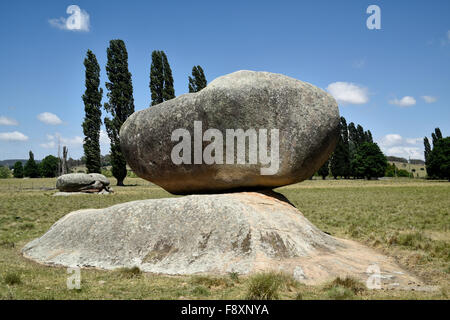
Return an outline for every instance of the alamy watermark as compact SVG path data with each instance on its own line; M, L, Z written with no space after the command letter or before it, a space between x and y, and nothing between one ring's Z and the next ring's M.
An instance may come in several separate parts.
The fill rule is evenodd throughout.
M367 14L372 14L367 18L366 23L366 25L369 30L374 30L374 29L378 30L381 29L381 10L379 6L377 5L369 5L366 11Z
M67 277L67 283L66 281L67 287L67 289L71 290L75 289L80 290L81 288L81 275L80 268L76 267L72 267L74 268L67 268L67 274L71 275Z
M202 134L203 130L201 121L194 121L194 128L193 147L192 144L191 134L187 129L179 128L173 131L171 137L171 142L178 142L173 148L171 154L171 160L175 165L186 164L259 164L266 167L261 167L260 172L261 175L273 175L277 173L279 169L279 129L270 129L270 137L268 129L248 129L244 131L243 129L225 129L225 155L224 152L224 135L219 129L209 128ZM268 144L270 138L270 156L268 154ZM211 142L206 146L203 150L203 142Z
M366 282L366 285L368 289L381 289L381 274L380 267L376 264L372 264L371 266L370 264L366 270L366 274L370 274Z

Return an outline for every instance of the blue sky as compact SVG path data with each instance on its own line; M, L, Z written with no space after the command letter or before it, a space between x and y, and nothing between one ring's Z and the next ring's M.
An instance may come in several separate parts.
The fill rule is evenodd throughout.
M83 60L88 48L95 53L102 69L101 80L103 88L105 81L106 48L110 39L123 39L127 45L130 71L132 75L136 110L145 109L150 103L149 79L150 57L152 50L165 50L172 68L177 96L187 92L187 78L194 65L201 64L209 81L222 75L243 69L281 73L310 83L329 91L338 99L341 115L371 131L386 154L423 159L422 139L439 126L446 137L450 131L450 1L219 1L54 1L1 1L0 6L0 30L2 42L0 53L0 159L27 158L30 149L38 160L49 154L57 155L57 139L69 147L69 157L78 158L82 155L82 122L85 113L81 97L84 91L84 71ZM62 18L67 18L66 8L74 3L89 16L89 23L81 25L81 30L65 30ZM369 30L366 26L367 6L377 4L381 10L381 30ZM102 154L108 153L108 141L102 133Z

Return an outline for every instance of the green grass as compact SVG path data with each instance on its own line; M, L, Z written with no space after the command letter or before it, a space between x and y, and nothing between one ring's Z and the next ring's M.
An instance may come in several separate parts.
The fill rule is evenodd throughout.
M321 229L335 236L356 240L395 258L398 263L421 278L428 284L440 286L437 292L423 292L392 290L355 290L359 284L343 279L317 286L308 286L298 283L290 277L274 277L280 281L271 295L280 299L447 299L450 286L450 216L450 184L446 182L429 181L416 179L394 179L374 181L352 180L314 180L278 189L313 223ZM80 195L68 197L52 197L53 190L36 190L36 185L54 186L56 179L12 179L0 180L0 299L241 299L249 297L249 288L255 284L255 278L233 273L222 276L169 276L149 274L130 269L107 271L88 269L81 269L81 290L68 290L66 286L67 276L65 268L43 266L27 260L20 255L20 249L29 241L44 234L53 223L71 211L88 208L101 208L124 202L142 199L172 197L167 192L139 178L126 178L126 187L115 187L113 182L114 194L105 196L89 195ZM21 189L10 187L21 184ZM262 287L254 292L265 292Z

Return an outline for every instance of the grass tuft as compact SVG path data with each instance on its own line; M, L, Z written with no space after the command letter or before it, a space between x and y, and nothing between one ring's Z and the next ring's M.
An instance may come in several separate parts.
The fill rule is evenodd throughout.
M331 289L335 287L340 287L348 289L354 294L358 294L361 293L366 290L366 286L363 283L356 279L348 276L344 278L342 278L338 277L331 282L328 286L326 286L327 289Z
M129 279L136 278L140 277L142 275L142 271L136 266L129 268L120 268L115 271L121 276L121 277Z
M4 277L3 281L4 281L5 284L10 285L17 285L22 283L21 277L20 274L13 272L8 272Z
M254 275L249 278L249 282L245 298L249 300L274 300L279 299L279 291L283 283L283 277L279 273L271 272L267 272L263 273L259 273Z
M229 287L233 286L233 284L229 279L225 278L210 276L205 276L201 275L203 276L193 276L191 280L191 284L196 285L202 285L208 288L217 287Z
M206 296L210 295L210 291L204 286L200 285L195 287L192 289L192 294L194 294L196 296Z
M349 300L354 298L354 294L350 289L340 286L336 286L327 290L327 294L328 298L335 300Z

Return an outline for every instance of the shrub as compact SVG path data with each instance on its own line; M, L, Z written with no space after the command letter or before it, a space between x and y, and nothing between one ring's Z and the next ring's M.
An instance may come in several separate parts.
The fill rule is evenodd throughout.
M239 281L239 273L237 272L229 272L228 274L231 280L238 283Z
M397 176L400 177L409 177L410 175L408 171L403 169L401 169L397 171Z
M232 284L229 279L217 277L203 276L193 276L191 279L191 283L195 285L202 285L208 288L215 287L228 287L232 286Z
M22 283L21 279L20 274L12 272L8 272L4 277L4 283L8 285L13 285L20 284Z
M283 282L281 281L283 280L279 273L272 272L266 273L261 273L253 275L249 280L249 284L246 295L246 299L251 300L274 300L279 298L279 290Z
M330 290L334 287L342 287L351 290L353 294L357 294L362 292L366 290L366 286L358 280L348 276L344 278L337 277L335 280L334 279L328 287Z
M0 179L6 179L11 177L11 173L10 169L6 166L2 166L1 168L0 166Z
M203 286L199 285L201 286L197 286L192 289L192 293L197 296L206 296L210 294L209 290Z
M353 299L354 297L354 295L352 291L351 290L344 287L338 286L330 288L327 292L327 296L331 299L338 300L346 300Z
M101 172L101 174L105 176L106 177L111 177L113 176L111 171L110 170L102 169Z
M122 277L130 279L139 277L142 275L142 271L136 266L135 266L131 268L121 268L117 269L117 271Z

